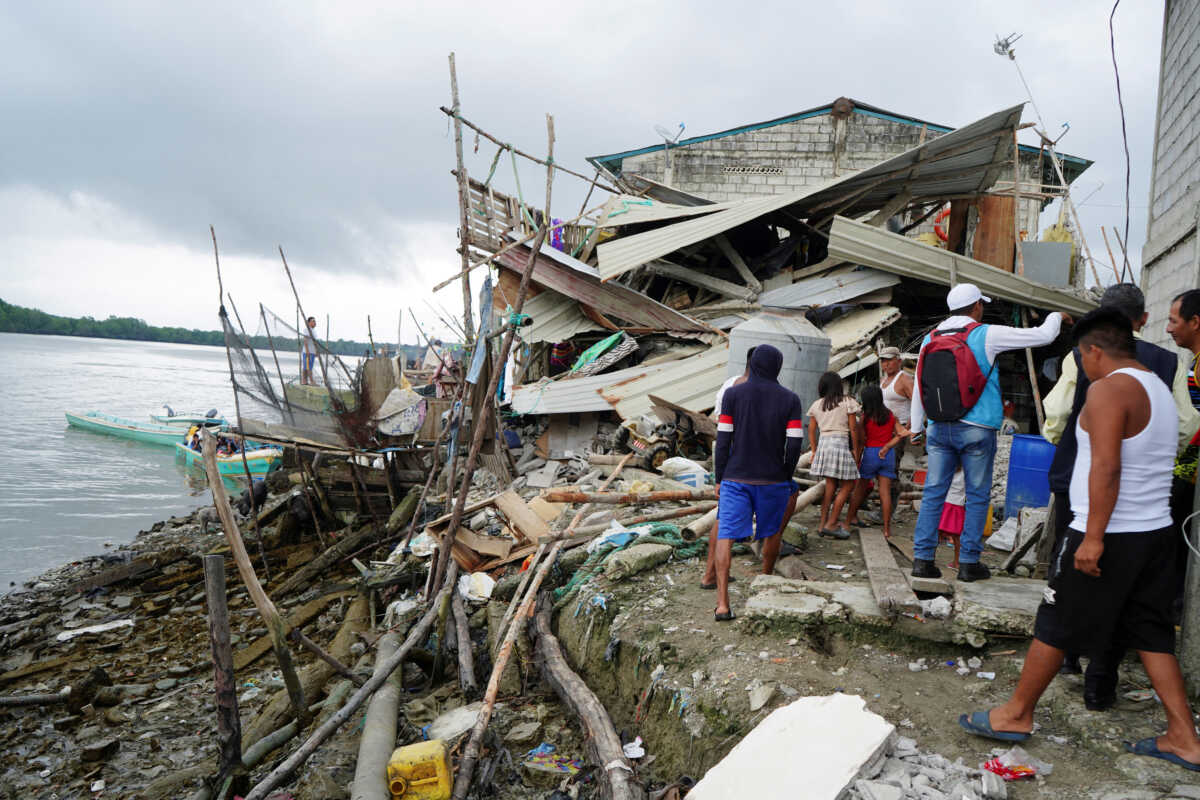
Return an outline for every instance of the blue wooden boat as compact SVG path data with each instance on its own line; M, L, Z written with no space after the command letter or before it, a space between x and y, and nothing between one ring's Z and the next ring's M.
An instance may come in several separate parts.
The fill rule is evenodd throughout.
M283 452L280 448L260 446L255 448L253 442L247 441L248 448L245 454L245 466L241 453L216 457L219 474L233 477L244 476L246 465L252 475L263 475L282 464ZM189 466L195 466L203 470L203 458L201 453L186 446L179 441L176 445L176 454L182 456Z
M148 443L170 446L181 442L188 429L173 425L167 425L156 423L143 423L93 411L85 413L65 412L66 420L70 426L94 432L112 435Z
M150 415L151 421L157 424L169 425L187 428L196 425L207 427L216 425L226 427L229 421L220 416L209 416L197 413L185 414L172 413L154 414ZM170 410L168 406L165 410Z

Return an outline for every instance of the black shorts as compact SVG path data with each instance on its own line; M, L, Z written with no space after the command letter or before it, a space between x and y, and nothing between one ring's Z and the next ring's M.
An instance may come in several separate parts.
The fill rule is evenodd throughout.
M1157 653L1175 653L1175 636L1172 609L1176 588L1173 580L1175 535L1171 527L1149 532L1110 533L1104 537L1104 550L1099 563L1101 576L1097 578L1080 573L1074 566L1074 556L1084 537L1083 533L1069 528L1052 556L1051 575L1043 601L1038 609L1034 632L1035 638L1056 648L1087 655L1104 652L1115 646Z

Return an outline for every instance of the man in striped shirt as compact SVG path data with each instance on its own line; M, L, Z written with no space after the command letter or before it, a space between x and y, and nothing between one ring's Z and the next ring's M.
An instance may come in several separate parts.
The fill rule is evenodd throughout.
M792 478L802 450L803 410L799 396L777 383L777 378L782 366L782 352L770 345L758 345L751 356L749 376L745 382L731 387L723 395L714 458L719 506L716 562L718 601L714 616L718 622L733 619L728 597L728 583L733 541L764 539L763 558L764 572L770 572L779 551L782 525L790 500L797 488Z

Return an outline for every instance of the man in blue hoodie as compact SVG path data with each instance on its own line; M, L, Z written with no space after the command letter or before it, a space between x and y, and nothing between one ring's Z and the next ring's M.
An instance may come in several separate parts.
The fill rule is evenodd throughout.
M763 556L764 566L777 555L782 524L789 500L797 487L792 478L802 450L803 410L799 397L776 381L783 362L782 352L770 345L758 345L750 358L750 373L745 382L731 387L723 395L714 460L719 504L716 560L718 603L714 613L717 621L733 620L728 597L729 572L733 540L765 539Z

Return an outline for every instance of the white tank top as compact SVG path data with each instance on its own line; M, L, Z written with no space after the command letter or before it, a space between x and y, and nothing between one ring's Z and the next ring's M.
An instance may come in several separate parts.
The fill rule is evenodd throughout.
M1150 402L1150 417L1144 430L1121 442L1121 472L1117 500L1106 529L1107 533L1150 532L1170 526L1172 522L1169 505L1178 431L1178 418L1171 391L1153 372L1131 368L1122 368L1110 373L1130 375L1139 381ZM1078 532L1086 532L1089 504L1088 485L1092 456L1089 434L1076 422L1077 454L1069 490L1071 506L1074 517L1070 527Z
M903 371L899 371L889 382L881 385L884 405L890 410L903 425L907 426L911 420L911 399L903 396L896 392L894 386Z

